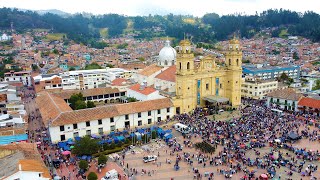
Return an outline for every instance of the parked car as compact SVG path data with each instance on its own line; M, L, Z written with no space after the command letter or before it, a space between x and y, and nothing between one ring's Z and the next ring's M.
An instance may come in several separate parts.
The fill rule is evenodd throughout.
M149 155L144 157L143 156L143 160L146 164L147 162L156 161L157 160L157 156L155 155Z

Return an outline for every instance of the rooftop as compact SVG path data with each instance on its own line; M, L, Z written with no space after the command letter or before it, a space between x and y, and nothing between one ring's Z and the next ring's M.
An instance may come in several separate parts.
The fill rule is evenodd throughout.
M269 97L283 99L298 101L301 97L302 97L304 96L300 93L295 93L297 92L293 89L291 88L288 88L284 89L276 90L272 92L267 94L266 96Z
M304 106L313 108L318 109L320 109L320 100L307 97L303 97L298 103L299 106Z
M143 112L171 107L174 106L169 98L163 98L161 99L152 100L146 101L141 101L129 103L121 104L116 104L105 106L98 107L94 108L85 109L72 111L62 113L55 118L52 123L52 126L59 126L67 124L71 124L93 120L101 119L105 118L109 118L122 115L131 114L139 112ZM47 111L51 111L49 109L42 107L39 108Z
M149 76L161 70L162 68L162 67L155 65L157 64L153 64L151 65L146 67L137 73L144 76Z
M172 66L171 66L159 74L154 78L156 78L167 81L174 82L176 81L175 77L177 76L175 76L176 70L176 66L174 65Z
M115 88L107 87L105 88L96 88L92 89L76 90L62 90L53 94L55 96L64 99L68 99L74 94L82 93L83 97L95 96L100 95L116 93L118 93L120 92L118 88Z
M134 91L144 95L148 95L156 91L157 90L151 87L145 87L141 89L141 85L140 84L136 84L132 86L128 89L130 89Z

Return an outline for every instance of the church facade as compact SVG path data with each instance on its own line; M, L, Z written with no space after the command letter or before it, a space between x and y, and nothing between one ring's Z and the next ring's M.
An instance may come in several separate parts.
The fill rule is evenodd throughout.
M186 113L191 111L198 106L204 106L209 102L216 102L227 101L232 107L237 108L241 103L241 91L242 69L241 65L242 63L242 53L239 41L234 38L229 41L229 46L227 51L225 54L225 66L216 66L215 57L207 56L201 59L199 63L195 64L194 55L191 50L191 44L189 40L182 40L177 51L176 64L176 94L173 100L176 109L176 113Z

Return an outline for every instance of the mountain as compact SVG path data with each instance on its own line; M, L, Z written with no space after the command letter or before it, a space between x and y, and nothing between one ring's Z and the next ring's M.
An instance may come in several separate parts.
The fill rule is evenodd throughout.
M63 17L68 17L72 15L72 14L59 10L55 9L50 9L48 10L36 10L37 13L41 15L43 15L47 13L55 14Z
M5 8L0 8L0 30L5 31L11 29L11 23L17 32L25 32L34 29L49 29L54 33L65 33L67 38L78 43L91 44L89 45L97 44L101 37L118 37L127 34L133 35L137 38L146 39L169 36L175 39L174 44L185 37L184 35L190 38L195 42L213 43L217 41L229 39L235 33L245 38L250 38L262 32L268 34L274 37L286 35L301 36L308 38L316 42L320 42L320 15L314 12L309 11L302 13L283 9L277 10L270 9L255 15L249 15L233 14L220 16L214 13L209 13L200 18L187 15L176 15L170 14L162 16L161 15L145 16L127 16L115 14L93 15L86 13L80 13L71 15L58 10L48 10L39 12L35 11L21 11L17 9ZM266 28L269 32L263 32Z

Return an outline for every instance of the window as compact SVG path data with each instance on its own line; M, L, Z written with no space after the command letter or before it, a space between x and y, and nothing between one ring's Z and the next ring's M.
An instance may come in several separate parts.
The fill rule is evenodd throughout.
M110 131L115 131L115 126L113 125L111 126L110 127Z
M148 119L148 124L151 124L152 123L152 119Z
M114 118L112 116L110 119L111 124L112 123L114 122Z
M74 139L76 137L79 137L79 132L74 132L73 135Z
M138 113L138 118L141 118L141 112Z
M102 120L100 118L98 121L98 125L101 125L102 124Z
M65 135L60 135L60 137L61 141L65 141Z
M90 136L91 134L91 130L87 130L86 133L86 135Z
M138 126L142 126L142 120L139 120L138 122Z
M167 108L167 113L171 112L170 111L170 108Z
M166 117L168 121L170 118L170 116L168 115Z
M148 111L148 116L151 116L151 111Z
M229 59L229 67L231 64L231 59Z
M161 117L160 117L157 118L159 123L161 121Z
M189 71L190 67L190 62L187 62L187 68Z
M182 65L180 61L179 66L180 71L182 69Z
M209 83L206 83L206 90L209 90Z
M222 89L222 84L220 84L220 89Z
M98 133L101 135L103 135L103 128L102 127L98 129Z
M64 131L64 126L60 126L60 131Z
M125 92L121 92L121 96L125 96Z
M127 115L129 114L125 115L125 119L128 120L129 119L129 115Z
M239 66L239 59L237 59L236 62L237 66Z
M159 109L157 111L159 115L161 112L161 110Z

